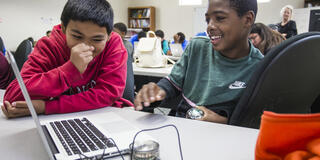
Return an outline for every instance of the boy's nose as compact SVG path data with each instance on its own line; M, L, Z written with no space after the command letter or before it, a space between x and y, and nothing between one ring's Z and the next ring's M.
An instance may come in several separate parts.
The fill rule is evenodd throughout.
M213 30L217 28L213 21L214 20L210 20L208 24L208 31L211 30Z

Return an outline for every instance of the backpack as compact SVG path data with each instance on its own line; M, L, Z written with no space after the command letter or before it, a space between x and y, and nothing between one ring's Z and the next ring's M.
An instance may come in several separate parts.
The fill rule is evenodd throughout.
M138 44L136 52L135 52L137 59L135 62L138 67L148 67L152 68L159 67L166 67L168 58L164 55L161 46L161 39L156 37L155 33L152 31L148 31L147 33L147 37L143 38L140 39ZM149 35L153 35L152 37Z

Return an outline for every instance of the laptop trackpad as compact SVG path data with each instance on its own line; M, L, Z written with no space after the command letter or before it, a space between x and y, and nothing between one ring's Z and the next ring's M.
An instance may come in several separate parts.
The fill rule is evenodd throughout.
M100 123L99 125L105 130L112 134L117 133L125 132L136 131L137 129L127 122L123 121L112 121L114 122L104 123Z

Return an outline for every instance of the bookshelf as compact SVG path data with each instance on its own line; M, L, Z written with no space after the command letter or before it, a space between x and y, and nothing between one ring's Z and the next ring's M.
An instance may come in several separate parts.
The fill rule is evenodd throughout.
M134 29L146 29L150 30L155 31L155 7L150 6L148 7L129 7L128 10L128 27Z
M320 0L305 0L305 7L319 7L320 5Z

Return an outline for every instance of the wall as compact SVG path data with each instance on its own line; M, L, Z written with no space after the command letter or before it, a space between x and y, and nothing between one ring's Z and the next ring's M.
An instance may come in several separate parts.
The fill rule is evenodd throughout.
M1 0L0 11L0 34L6 45L11 50L15 50L18 44L23 40L31 36L36 40L45 35L46 30L52 29L53 25L60 23L60 15L66 0ZM115 22L123 22L127 25L127 8L137 6L156 6L156 29L160 29L164 30L166 39L171 39L173 35L179 31L185 32L187 39L188 39L194 35L195 22L194 19L196 11L196 8L200 8L207 7L207 0L203 0L203 6L179 6L179 0L108 0L114 8L115 18ZM262 22L267 24L280 22L280 11L283 6L287 4L291 4L296 8L301 8L304 4L304 0L271 0L271 3L263 3L259 4L257 22Z
M194 27L198 22L193 20L196 15L196 8L202 8L207 7L208 2L207 0L203 0L203 6L179 6L179 0L131 0L130 6L156 6L156 29L162 29L165 33L167 39L171 39L176 32L181 31L186 34L186 36L188 39L195 34ZM280 11L282 7L288 4L292 5L295 8L300 8L304 7L304 0L272 0L268 3L258 3L258 13L256 21L266 23L264 24L276 23L280 22Z
M36 40L44 36L47 30L51 30L53 26L60 23L60 17L63 7L67 0L5 0L1 0L0 9L0 35L4 41L6 48L14 51L21 42L28 37L32 37ZM129 2L128 0L108 0L112 6L114 10L115 16L115 22L124 21L122 22L127 22L127 10Z
M156 7L156 29L160 29L164 31L165 33L165 38L168 39L172 39L173 35L180 31L184 33L186 33L185 34L188 40L194 34L193 27L193 20L195 7L202 7L207 6L207 0L203 0L203 6L179 6L179 0L130 0L129 6L133 7L138 6L152 6Z
M258 12L256 22L261 22L265 24L273 24L278 23L281 21L280 12L282 8L286 5L290 4L291 5L295 8L303 8L304 6L304 0L271 0L271 2L267 3L259 3L258 6Z

